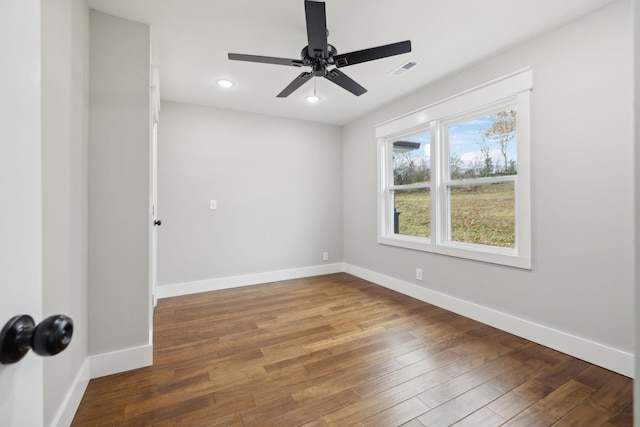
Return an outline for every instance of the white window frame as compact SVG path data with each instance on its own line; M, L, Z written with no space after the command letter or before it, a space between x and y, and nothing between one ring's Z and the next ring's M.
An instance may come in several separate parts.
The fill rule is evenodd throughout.
M388 245L527 269L531 269L530 158L530 93L533 88L532 69L526 68L376 126L376 136L378 143L378 243ZM513 105L517 107L517 153L518 175L477 178L466 180L449 180L449 148L443 134L448 123L457 122L466 116L476 117L486 111L493 111ZM508 248L453 241L449 240L449 215L448 188L460 186L514 181L516 236L515 248ZM431 132L431 185L417 184L416 188L430 187L431 209L431 238L393 234L393 191L407 188L412 186L393 186L392 151L393 143L405 137L427 132Z

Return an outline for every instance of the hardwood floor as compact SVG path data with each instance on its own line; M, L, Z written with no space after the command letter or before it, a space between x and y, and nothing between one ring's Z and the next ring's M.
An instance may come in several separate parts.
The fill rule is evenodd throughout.
M160 300L154 316L154 366L91 380L72 426L298 426L477 426L632 426L632 381L628 378L561 353L346 274L336 274Z

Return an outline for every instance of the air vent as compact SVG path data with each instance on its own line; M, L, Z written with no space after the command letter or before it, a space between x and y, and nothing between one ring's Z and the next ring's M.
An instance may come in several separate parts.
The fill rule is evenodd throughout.
M395 76L398 76L406 72L415 67L418 63L412 60L409 60L403 64L392 71L391 74Z

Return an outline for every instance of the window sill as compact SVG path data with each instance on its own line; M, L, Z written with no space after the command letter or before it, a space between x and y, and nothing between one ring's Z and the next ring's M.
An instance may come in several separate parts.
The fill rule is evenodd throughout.
M505 248L504 249L481 245L461 244L452 243L450 244L433 244L422 238L417 238L409 236L387 236L378 237L378 243L381 244L443 255L489 263L531 270L531 258L520 256L515 249Z

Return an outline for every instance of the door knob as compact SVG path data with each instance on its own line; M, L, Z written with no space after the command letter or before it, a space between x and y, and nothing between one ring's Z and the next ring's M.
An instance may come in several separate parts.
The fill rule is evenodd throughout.
M154 220L154 225L157 226L161 226L162 222L161 224L161 220Z
M29 350L33 349L35 353L44 356L55 355L67 348L70 343L73 332L73 320L65 315L56 315L46 318L36 326L32 317L27 315L18 315L10 319L5 325L0 333L0 363L5 364L15 363L23 358Z

